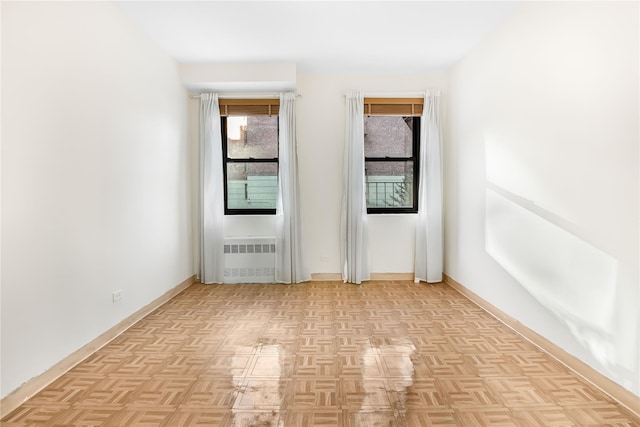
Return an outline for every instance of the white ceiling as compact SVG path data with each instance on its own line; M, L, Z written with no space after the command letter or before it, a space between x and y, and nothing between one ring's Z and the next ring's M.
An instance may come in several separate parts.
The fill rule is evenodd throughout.
M239 1L121 1L117 3L128 17L147 32L155 42L180 63L295 63L300 73L418 73L446 71L466 54L494 27L508 16L517 7L517 2L393 1L344 1L336 2L314 1L257 2Z

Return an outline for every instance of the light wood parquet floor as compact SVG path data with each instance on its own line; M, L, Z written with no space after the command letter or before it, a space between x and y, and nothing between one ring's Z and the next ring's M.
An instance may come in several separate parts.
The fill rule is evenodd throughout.
M343 427L404 426L640 426L633 415L445 284L428 285L394 281L367 283L359 286L337 282L314 282L296 285L194 285L159 308L1 420L5 427L38 425L73 426L333 426Z

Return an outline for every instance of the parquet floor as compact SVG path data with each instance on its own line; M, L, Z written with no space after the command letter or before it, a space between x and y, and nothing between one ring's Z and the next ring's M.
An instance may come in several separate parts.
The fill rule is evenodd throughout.
M109 426L337 426L341 427L406 426L640 426L631 414L445 284L428 285L409 282L371 282L359 286L334 282L314 282L296 285L194 285L142 320L3 419L2 426L54 425Z

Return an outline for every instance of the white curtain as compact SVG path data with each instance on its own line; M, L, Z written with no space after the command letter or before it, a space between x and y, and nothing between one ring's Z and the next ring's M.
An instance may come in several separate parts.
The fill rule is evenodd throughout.
M364 280L370 280L370 263L368 242L367 218L365 192L364 137L364 95L360 92L351 92L346 95L346 134L344 164L344 179L343 198L341 216L341 249L342 275L343 281L359 284Z
M202 93L200 99L200 208L200 282L205 283L222 283L224 278L223 235L224 201L223 186L221 126L218 101L218 95L213 93Z
M311 279L303 254L301 224L299 200L296 129L295 120L295 93L282 93L280 97L279 124L279 173L278 178L279 188L276 212L276 257L275 278L276 282L285 283L297 283Z
M425 92L424 107L421 120L419 185L418 204L418 218L416 234L415 263L415 282L424 281L432 283L442 281L443 267L442 197L441 153L440 112L440 91L435 90Z

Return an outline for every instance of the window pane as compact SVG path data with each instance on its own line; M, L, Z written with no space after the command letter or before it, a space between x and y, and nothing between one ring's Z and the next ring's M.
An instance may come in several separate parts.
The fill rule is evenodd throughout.
M367 161L365 164L366 194L367 208L384 208L388 207L413 208L413 187L414 183L413 170L413 161L399 162L375 161Z
M413 141L413 117L389 116L364 116L364 149L365 157L412 157Z
M229 158L278 158L278 116L232 116L227 118L227 154Z
M275 209L278 187L278 167L277 163L227 163L227 209Z

